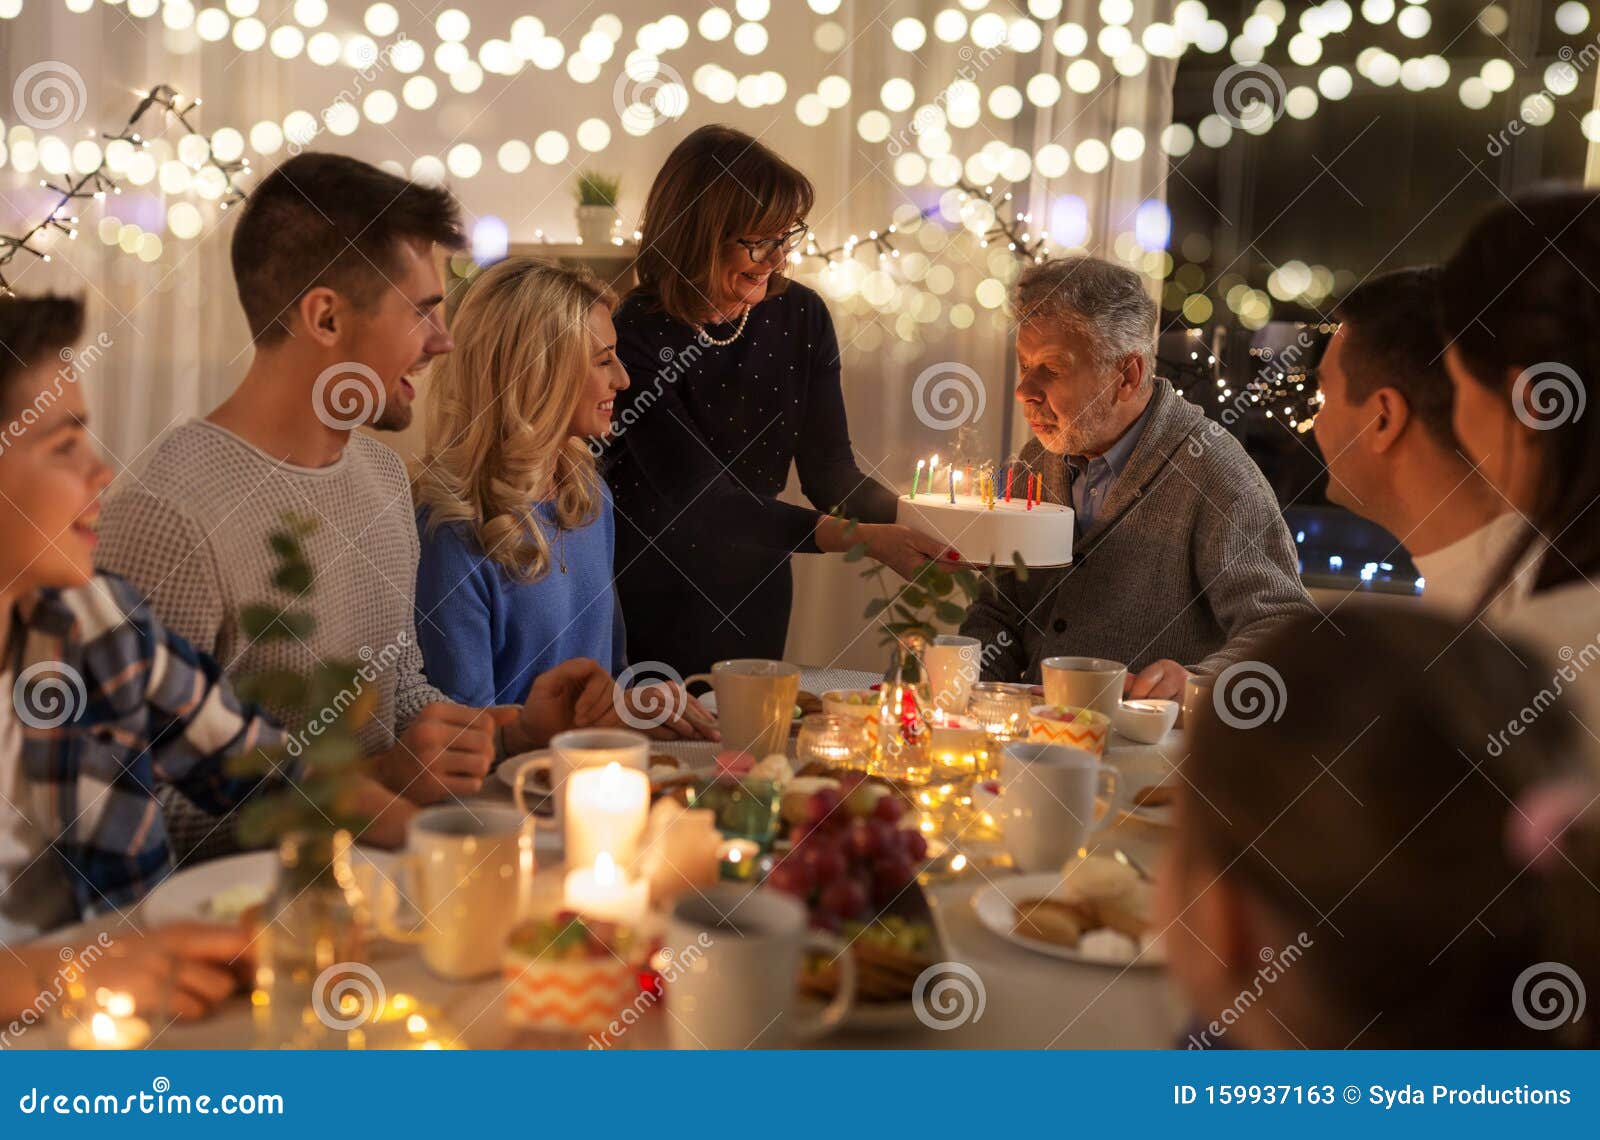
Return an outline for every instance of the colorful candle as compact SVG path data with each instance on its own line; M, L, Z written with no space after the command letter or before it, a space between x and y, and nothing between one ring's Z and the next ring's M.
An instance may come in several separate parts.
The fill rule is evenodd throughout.
M949 504L955 504L955 486L956 472L953 464L949 467L947 480L948 484Z
M1026 504L1026 509L1031 511L1034 504L1034 476L1032 472L1028 473Z
M922 471L925 465L925 461L918 460L915 471L913 483L910 494L910 498L914 500L917 494L918 484L920 480Z
M1009 503L1012 497L1012 484L1014 473L1014 467L1008 464L1005 495L1005 501Z

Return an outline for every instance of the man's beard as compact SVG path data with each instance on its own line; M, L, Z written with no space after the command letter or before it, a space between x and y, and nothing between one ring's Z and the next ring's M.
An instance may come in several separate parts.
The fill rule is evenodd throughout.
M402 431L409 427L413 418L412 404L408 401L403 403L389 402L369 426L376 431Z
M1056 455L1081 455L1100 450L1106 442L1107 426L1114 415L1115 401L1107 395L1096 398L1072 419L1056 418L1053 427L1034 427L1034 435L1049 452Z

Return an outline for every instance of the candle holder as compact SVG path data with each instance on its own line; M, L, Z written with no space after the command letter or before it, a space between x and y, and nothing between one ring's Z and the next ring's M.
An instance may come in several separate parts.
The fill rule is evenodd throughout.
M755 842L763 851L768 849L776 836L779 820L780 793L773 781L734 776L716 776L698 785L688 806L692 809L708 809L713 812L717 828L724 836L744 838Z
M814 763L830 768L864 770L869 766L872 754L872 743L866 719L860 716L826 713L808 715L803 718L796 743L797 760L801 766Z
M152 1038L151 1019L161 1013L167 1002L166 993L137 995L132 990L116 988L116 984L98 985L91 981L78 989L62 1009L67 1047L74 1050L125 1050L143 1048ZM115 969L98 971L114 978Z
M1027 739L1030 729L1030 710L1037 701L1029 685L1000 682L979 682L972 687L967 714L979 723L991 748L1014 741Z

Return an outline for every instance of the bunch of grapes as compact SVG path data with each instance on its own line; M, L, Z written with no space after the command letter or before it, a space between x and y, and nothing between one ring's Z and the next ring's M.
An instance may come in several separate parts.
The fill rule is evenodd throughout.
M886 906L912 882L927 853L927 841L918 831L899 826L906 806L896 794L874 794L876 790L861 779L836 789L825 788L812 794L804 820L790 827L792 847L768 874L766 884L797 897L808 905L813 925L835 931L841 922L864 917L870 908Z

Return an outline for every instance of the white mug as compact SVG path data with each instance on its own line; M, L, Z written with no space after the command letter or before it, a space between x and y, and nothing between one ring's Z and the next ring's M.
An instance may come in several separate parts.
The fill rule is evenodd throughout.
M936 707L947 713L964 713L967 707L972 686L979 679L981 643L977 638L947 634L936 636L923 653L929 677L930 692Z
M1024 872L1057 870L1082 848L1095 822L1096 798L1102 778L1114 787L1115 772L1091 752L1071 746L1036 742L1014 742L1003 747L1000 765L1001 791L998 801L1005 845L1017 869Z
M1046 704L1061 707L1089 708L1114 718L1122 699L1127 671L1123 663L1089 657L1056 656L1045 658L1041 663L1041 676Z
M715 692L717 725L725 749L747 752L758 760L773 752L785 752L799 688L800 668L787 662L763 659L734 659L716 662L709 673L694 674L683 680L684 691L694 684L709 684Z
M380 931L392 940L420 944L423 961L436 974L451 981L478 978L499 972L509 931L530 910L535 869L534 821L524 813L503 805L437 806L421 810L410 823L397 881L384 879L377 914ZM402 927L396 919L403 897L420 918L414 927Z
M536 755L516 770L513 788L515 803L525 812L532 810L526 799L526 782L537 772L547 772L552 797L552 819L558 823L564 822L567 778L575 768L600 767L615 761L623 767L648 772L649 740L640 733L623 729L592 728L566 731L552 737L550 750Z
M773 1048L820 1036L842 1024L855 1000L856 972L853 956L837 937L809 929L806 910L798 900L772 889L750 889L731 884L720 884L679 899L670 913L664 945L672 950L672 979L665 984L669 1042L673 1049L722 1049ZM808 950L838 956L840 983L838 993L820 1013L800 1012L797 989L802 956Z

